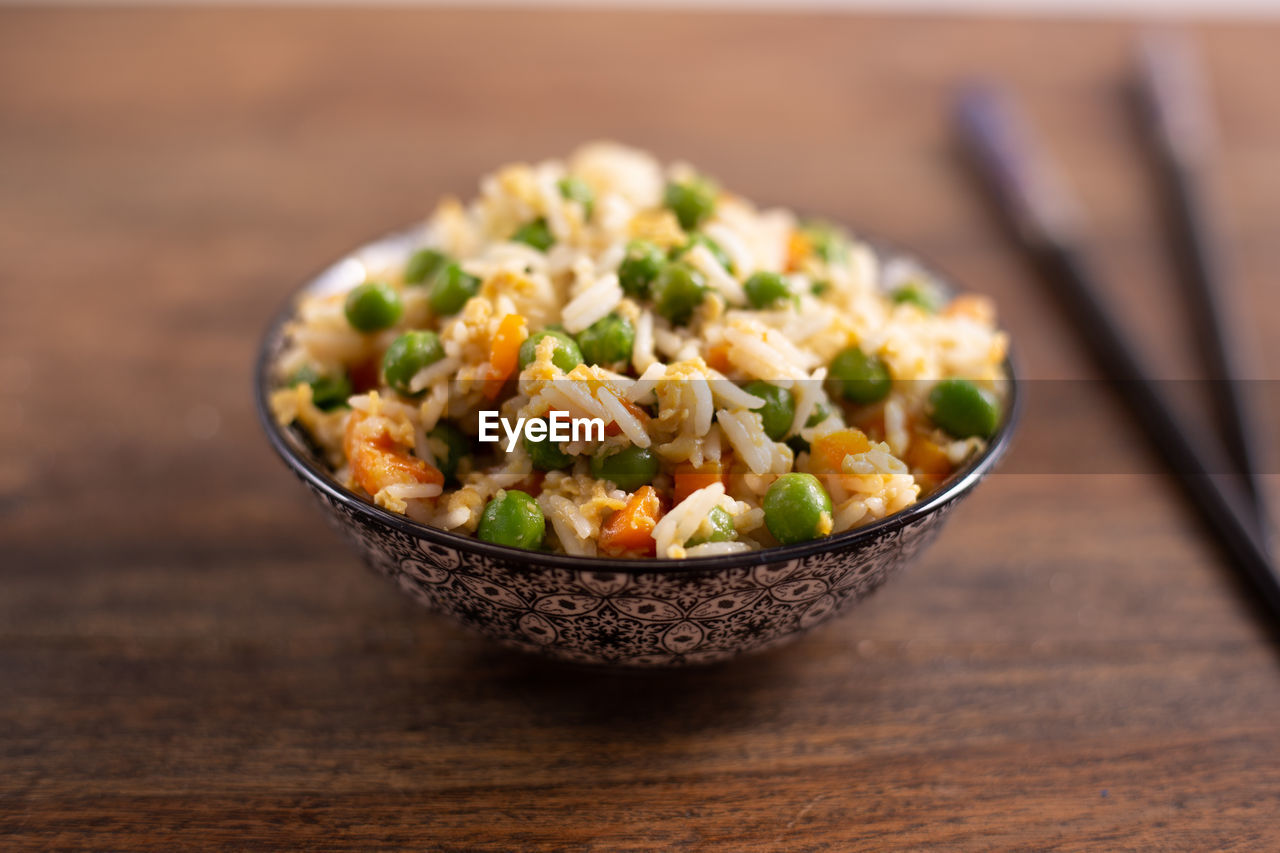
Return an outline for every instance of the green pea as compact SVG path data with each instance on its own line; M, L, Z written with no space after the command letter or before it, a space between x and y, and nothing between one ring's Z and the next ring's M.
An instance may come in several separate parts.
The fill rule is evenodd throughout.
M842 263L848 260L850 242L846 233L839 227L832 224L818 221L806 223L801 230L813 247L816 254L827 263Z
M681 258L696 246L701 245L706 247L711 254L722 267L731 273L735 270L731 259L718 242L701 233L695 233L689 236L688 240L684 245L672 250L671 256L673 260Z
M651 285L667 262L667 257L660 247L648 241L634 240L628 244L625 258L618 267L619 282L625 293L633 298L644 299L649 297Z
M431 279L449 262L449 258L443 253L435 249L425 248L416 252L411 256L406 264L404 272L404 281L409 284L418 284L426 282Z
M488 502L482 514L476 534L479 539L492 543L531 550L540 549L545 535L545 518L535 499L527 493L517 490L501 492Z
M559 443L553 441L548 437L536 441L531 439L527 431L523 440L525 449L534 468L543 471L561 470L570 466L574 462L574 457L563 452Z
M805 428L811 428L816 426L826 420L832 413L831 407L822 402L818 402L815 406L812 412L806 421Z
M735 540L737 535L732 518L728 512L719 506L715 506L711 509L699 530L685 545L691 547L709 542L722 542Z
M401 394L408 395L412 393L409 387L410 382L415 374L423 368L444 358L445 354L437 334L431 331L410 331L396 338L385 352L382 364L384 378L389 386Z
M957 438L979 437L990 438L996 431L1000 418L1000 403L995 394L966 379L947 379L937 383L929 394L932 421L946 432Z
M399 294L390 284L382 281L369 281L361 284L351 290L345 302L345 313L348 321L353 328L362 332L372 332L387 328L395 324L403 314L403 307Z
M468 300L478 292L480 284L479 279L464 272L457 262L449 262L439 271L433 281L428 301L433 312L440 317L455 314L461 310Z
M810 540L830 534L832 518L832 503L824 488L814 475L802 473L788 473L779 477L768 489L763 502L766 526L775 538L784 545Z
M570 176L561 179L556 183L562 197L571 201L577 201L583 208L584 220L590 221L593 212L595 196L591 187L579 178Z
M742 389L752 395L762 398L765 402L761 407L751 410L761 414L765 432L772 441L780 441L789 432L795 412L794 397L790 390L757 379Z
M601 452L592 458L590 468L593 477L613 482L618 488L628 492L632 492L644 485L650 485L659 472L659 460L652 450L635 446L628 446L613 453Z
M520 227L510 238L511 242L523 243L544 253L555 243L555 238L551 233L545 219L539 218Z
M545 338L550 337L556 341L551 361L563 371L567 373L583 362L583 355L574 339L561 330L549 328L533 333L521 345L518 352L518 369L522 371L536 360L538 344Z
M632 323L620 315L611 313L593 324L579 334L578 341L583 357L588 364L608 365L629 360L633 349L635 333Z
M890 295L891 300L897 304L913 304L919 307L927 313L936 313L940 308L936 294L931 291L919 281L912 280L907 282L893 291Z
M751 306L758 309L768 308L785 299L796 297L786 278L779 273L762 271L753 274L744 283L744 288Z
M664 193L664 206L674 212L682 228L687 231L695 229L714 212L718 187L708 179L698 177L682 182L671 182L666 185Z
M339 407L345 407L349 398L353 392L352 384L345 373L335 375L321 375L309 366L304 366L291 377L288 383L290 388L301 384L308 384L312 390L312 401L315 406L323 411L330 411Z
M705 280L701 273L684 263L674 262L666 265L654 281L652 287L652 294L656 311L676 325L682 325L688 322L693 312L702 302L707 291Z
M850 346L837 354L830 365L828 387L833 396L838 396L858 404L868 404L876 402L886 397L891 389L892 381L887 366L878 356L865 354L858 346Z
M827 293L832 287L831 282L823 280L814 282L811 286L811 293L815 296L820 297Z
M466 435L450 423L442 421L427 433L428 443L436 460L436 466L443 474L447 484L454 485L458 484L457 473L460 462L472 452L472 443Z

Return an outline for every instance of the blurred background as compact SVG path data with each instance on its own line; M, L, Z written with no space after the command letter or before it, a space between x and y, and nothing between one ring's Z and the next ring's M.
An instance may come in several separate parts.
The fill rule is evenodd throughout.
M1211 88L1217 136L1210 177L1231 271L1232 298L1260 388L1273 387L1280 358L1280 173L1279 4L1241 1L703 3L655 9L589 4L196 4L0 6L0 550L0 833L18 844L144 849L216 843L260 847L404 845L440 849L796 849L1158 846L1174 828L1188 849L1280 848L1276 652L1263 619L1117 399L1102 389L1084 341L1009 241L957 154L950 113L957 86L975 77L1001 82L1017 98L1087 213L1090 249L1133 333L1167 379L1203 377L1190 315L1176 296L1161 207L1123 92L1138 34L1171 25L1194 40ZM837 220L924 253L965 287L994 296L1028 378L1080 380L1091 395L1067 407L1029 412L1007 465L965 504L933 551L865 604L790 648L722 669L637 679L530 664L423 614L394 587L366 574L268 449L254 418L249 377L259 334L293 288L353 246L425 216L442 195L472 196L479 177L503 162L559 156L595 138L611 138L695 164L745 196Z

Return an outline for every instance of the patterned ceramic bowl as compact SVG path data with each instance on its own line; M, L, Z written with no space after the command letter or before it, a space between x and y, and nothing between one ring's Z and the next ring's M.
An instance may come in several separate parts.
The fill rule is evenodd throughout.
M425 526L371 504L336 482L299 433L277 426L269 410L270 368L282 345L282 328L293 309L293 299L267 331L257 360L255 396L259 415L272 446L321 504L327 517L353 542L367 564L426 606L509 646L579 663L648 667L709 663L781 644L854 605L935 540L949 514L993 467L1006 450L1018 415L1018 386L1010 363L1008 400L1003 424L985 451L927 499L871 525L820 540L742 554L684 560L586 558L524 551ZM343 290L363 279L365 267L379 268L407 253L417 235L407 232L370 244L333 265L299 292Z

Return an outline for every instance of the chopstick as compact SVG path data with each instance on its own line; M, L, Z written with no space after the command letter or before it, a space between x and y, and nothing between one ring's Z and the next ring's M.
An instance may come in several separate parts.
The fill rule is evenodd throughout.
M1007 96L992 86L974 86L960 94L956 118L959 134L972 156L978 172L1009 221L1024 249L1053 280L1070 313L1093 347L1096 358L1123 390L1122 397L1145 427L1146 433L1231 556L1233 567L1251 584L1273 616L1280 621L1280 577L1271 561L1250 508L1232 482L1224 483L1209 472L1224 470L1212 444L1201 440L1188 424L1182 423L1101 295L1103 291L1087 262L1080 233L1080 219L1068 198L1026 137Z
M1190 44L1169 31L1145 36L1139 44L1135 94L1172 216L1175 242L1182 251L1179 268L1192 301L1192 315L1197 319L1223 440L1251 501L1265 543L1269 537L1269 519L1258 459L1255 428L1241 390L1242 361L1228 322L1229 312L1223 298L1225 287L1217 237L1206 205L1203 178L1212 136L1204 87Z

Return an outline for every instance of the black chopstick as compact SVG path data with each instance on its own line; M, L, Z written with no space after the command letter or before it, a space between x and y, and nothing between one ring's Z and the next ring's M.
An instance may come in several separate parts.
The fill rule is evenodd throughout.
M1189 44L1171 31L1145 35L1140 43L1134 92L1168 203L1185 288L1193 301L1191 313L1198 323L1223 441L1246 489L1265 542L1269 539L1269 518L1260 471L1254 426L1242 390L1242 362L1228 318L1230 314L1224 302L1226 287L1218 241L1205 199L1203 176L1212 136L1204 85Z
M1225 470L1215 458L1213 444L1198 439L1190 426L1181 422L1103 299L1096 274L1088 267L1079 234L1079 221L1067 197L1024 136L1007 97L991 86L975 86L960 94L956 118L959 132L982 178L1014 228L1024 248L1057 285L1067 307L1091 344L1101 365L1122 388L1122 397L1145 426L1147 434L1232 557L1234 567L1252 584L1274 617L1280 620L1280 578L1264 546L1262 534L1237 486L1210 473Z

